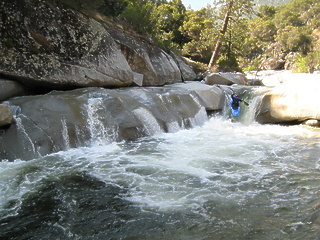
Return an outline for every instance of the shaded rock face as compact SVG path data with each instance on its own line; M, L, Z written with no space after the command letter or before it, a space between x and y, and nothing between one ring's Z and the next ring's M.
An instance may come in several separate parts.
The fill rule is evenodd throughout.
M261 106L259 112L257 116L257 121L261 123L294 123L303 122L307 120L315 120L316 123L320 118L320 104L317 100L320 90L320 85L318 80L311 80L305 79L302 84L301 80L295 81L291 80L284 84L270 89L264 96L262 100Z
M203 84L204 88L193 86L186 87L187 84L182 83L167 87L130 88L118 89L88 88L62 92L57 91L44 95L14 98L6 102L14 114L14 123L8 128L0 131L0 159L14 160L18 158L26 160L51 153L71 148L103 144L116 141L129 140L162 132L173 132L183 129L201 125L208 119L205 105L214 99L218 99L218 93L209 88L215 88ZM197 95L199 90L208 92L203 96ZM214 107L213 103L208 107Z
M24 86L21 84L15 81L4 80L0 78L0 102L15 96L27 95L27 94L31 93L28 87Z
M268 70L279 70L284 69L286 62L284 59L278 58L266 58L262 63L260 67L263 69Z
M1 49L3 53L1 56L0 73L11 77L20 81L42 86L50 87L99 86L123 86L130 85L133 79L132 72L129 66L121 52L119 47L104 28L94 20L74 11L51 2L38 0L20 1L15 0L2 2L1 7L3 9L2 26L4 26L2 44ZM14 45L10 48L10 42Z
M133 71L141 76L141 80L136 84L140 86L153 86L169 84L177 82L193 80L196 78L194 71L180 59L177 56L173 57L165 52L163 50L152 45L145 39L139 38L136 39L131 37L118 29L114 29L108 23L104 23L105 26L121 48L121 50L132 70Z
M134 80L138 79L141 85L162 85L166 83L178 82L182 81L181 73L178 65L170 55L140 38L128 34L102 23L62 5L52 1L36 0L8 0L0 2L2 16L0 20L1 30L1 42L0 49L2 53L0 57L0 75L8 79L17 80L26 84L53 89L64 89L78 87L120 87L132 85Z

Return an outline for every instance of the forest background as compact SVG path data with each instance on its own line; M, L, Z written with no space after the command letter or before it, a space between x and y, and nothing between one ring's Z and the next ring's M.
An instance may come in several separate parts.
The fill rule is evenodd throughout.
M212 4L199 10L187 9L180 0L57 0L80 11L105 21L111 22L128 31L134 31L144 36L167 51L172 51L189 59L198 73L206 70L217 41L221 41L222 45L216 67L216 71L245 71L267 69L266 62L271 59L279 63L274 65L276 69L291 69L297 72L311 72L320 70L320 0L275 0L271 1L259 0L216 0ZM225 19L225 14L232 1L233 3L226 33L221 35L221 27Z

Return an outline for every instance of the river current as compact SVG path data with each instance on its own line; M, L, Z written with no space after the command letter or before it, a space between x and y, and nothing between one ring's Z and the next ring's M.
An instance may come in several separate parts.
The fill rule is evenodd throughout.
M320 239L320 129L302 126L261 125L247 118L235 121L225 116L212 116L200 126L171 133L162 133L132 141L115 142L106 144L98 143L88 147L67 150L29 161L17 160L13 162L4 161L0 163L0 239L200 239Z

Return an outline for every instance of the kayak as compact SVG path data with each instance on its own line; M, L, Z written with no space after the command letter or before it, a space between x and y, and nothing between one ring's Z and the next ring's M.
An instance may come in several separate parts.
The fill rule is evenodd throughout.
M241 108L240 110L240 105L239 103L239 107L235 109L232 107L232 102L234 101L231 101L230 104L231 112L234 117L236 117L240 116Z

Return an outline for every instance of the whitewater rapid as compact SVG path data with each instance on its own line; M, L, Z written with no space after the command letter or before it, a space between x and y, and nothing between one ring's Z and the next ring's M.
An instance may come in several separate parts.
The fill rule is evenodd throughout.
M128 238L143 239L163 239L169 237L176 239L299 239L315 239L319 232L320 206L319 202L320 168L320 132L316 129L305 126L284 126L237 122L222 116L216 116L211 118L201 126L171 133L157 133L153 136L131 141L115 142L104 145L100 143L87 147L60 152L29 161L0 162L0 227L5 227L0 236L5 237L14 235L10 229L26 235L26 231L16 226L20 222L26 222L27 215L20 212L28 211L42 219L38 227L44 231L32 231L38 238L58 236L63 239L69 238L78 239L124 239ZM59 203L50 203L55 210L44 215L33 211L32 202L36 207L43 195ZM98 191L105 191L110 188L114 189L106 194L93 195ZM53 184L53 190L46 190ZM50 231L55 233L59 235L50 235ZM48 216L57 216L54 220Z

